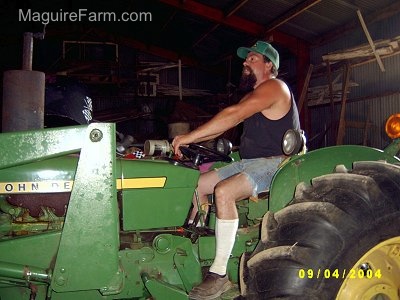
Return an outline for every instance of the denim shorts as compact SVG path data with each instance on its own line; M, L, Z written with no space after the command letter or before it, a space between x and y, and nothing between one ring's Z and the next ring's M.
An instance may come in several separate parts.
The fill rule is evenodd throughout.
M228 178L239 173L245 174L253 188L253 192L252 196L255 197L261 192L268 190L270 186L272 179L284 157L273 157L269 158L244 159L232 163L221 168L215 170L221 180L227 179Z

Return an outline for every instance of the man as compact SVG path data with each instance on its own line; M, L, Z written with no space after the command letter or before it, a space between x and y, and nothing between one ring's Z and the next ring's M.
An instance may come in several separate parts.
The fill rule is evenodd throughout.
M281 146L283 135L290 128L299 129L299 118L297 108L291 93L286 83L276 78L279 66L279 52L268 43L263 41L259 41L250 48L241 47L237 51L237 55L245 60L243 64L242 85L250 85L253 89L241 99L239 103L228 107L217 114L209 121L187 134L176 136L172 143L176 154L181 155L178 147L192 143L197 143L215 138L241 122L244 122L239 151L242 159L218 170L214 170L201 174L198 185L198 194L201 204L207 203L209 194L215 193L216 213L216 254L215 259L203 282L192 290L188 296L192 299L214 299L229 289L231 285L226 273L227 263L234 245L238 224L238 215L235 202L252 196L256 197L258 193L268 189L273 176L284 157Z

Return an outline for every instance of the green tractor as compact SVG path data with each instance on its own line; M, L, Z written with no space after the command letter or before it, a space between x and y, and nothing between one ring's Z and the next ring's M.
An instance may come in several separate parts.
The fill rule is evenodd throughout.
M89 125L0 134L0 300L139 299L188 299L188 292L202 280L202 275L213 262L215 248L212 207L207 222L198 227L185 225L200 173L198 164L206 161L227 160L227 157L197 146L190 147L192 165L169 158L126 159L116 156L115 124L93 123ZM386 128L392 142L383 151L367 147L351 145L330 147L307 152L295 143L304 141L298 133L289 132L283 144L288 153L296 152L280 165L265 200L248 199L237 203L240 224L228 268L229 276L235 287L221 296L222 299L399 299L400 281L400 168L398 154L400 147L400 114L389 118Z

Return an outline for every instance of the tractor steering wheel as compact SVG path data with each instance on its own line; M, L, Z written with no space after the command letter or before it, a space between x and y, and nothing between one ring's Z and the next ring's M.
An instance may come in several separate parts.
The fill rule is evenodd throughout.
M190 159L190 160L196 168L200 165L204 163L221 161L224 162L231 162L232 158L225 154L198 144L190 144L187 146L181 146L179 148L183 155Z

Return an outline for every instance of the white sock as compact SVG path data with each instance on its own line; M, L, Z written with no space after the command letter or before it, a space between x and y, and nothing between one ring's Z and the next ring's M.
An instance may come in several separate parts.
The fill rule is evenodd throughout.
M231 254L232 249L234 245L237 230L239 221L238 219L231 220L227 220L221 219L216 218L215 232L216 240L216 255L213 263L211 266L209 271L220 275L226 275L227 264Z

